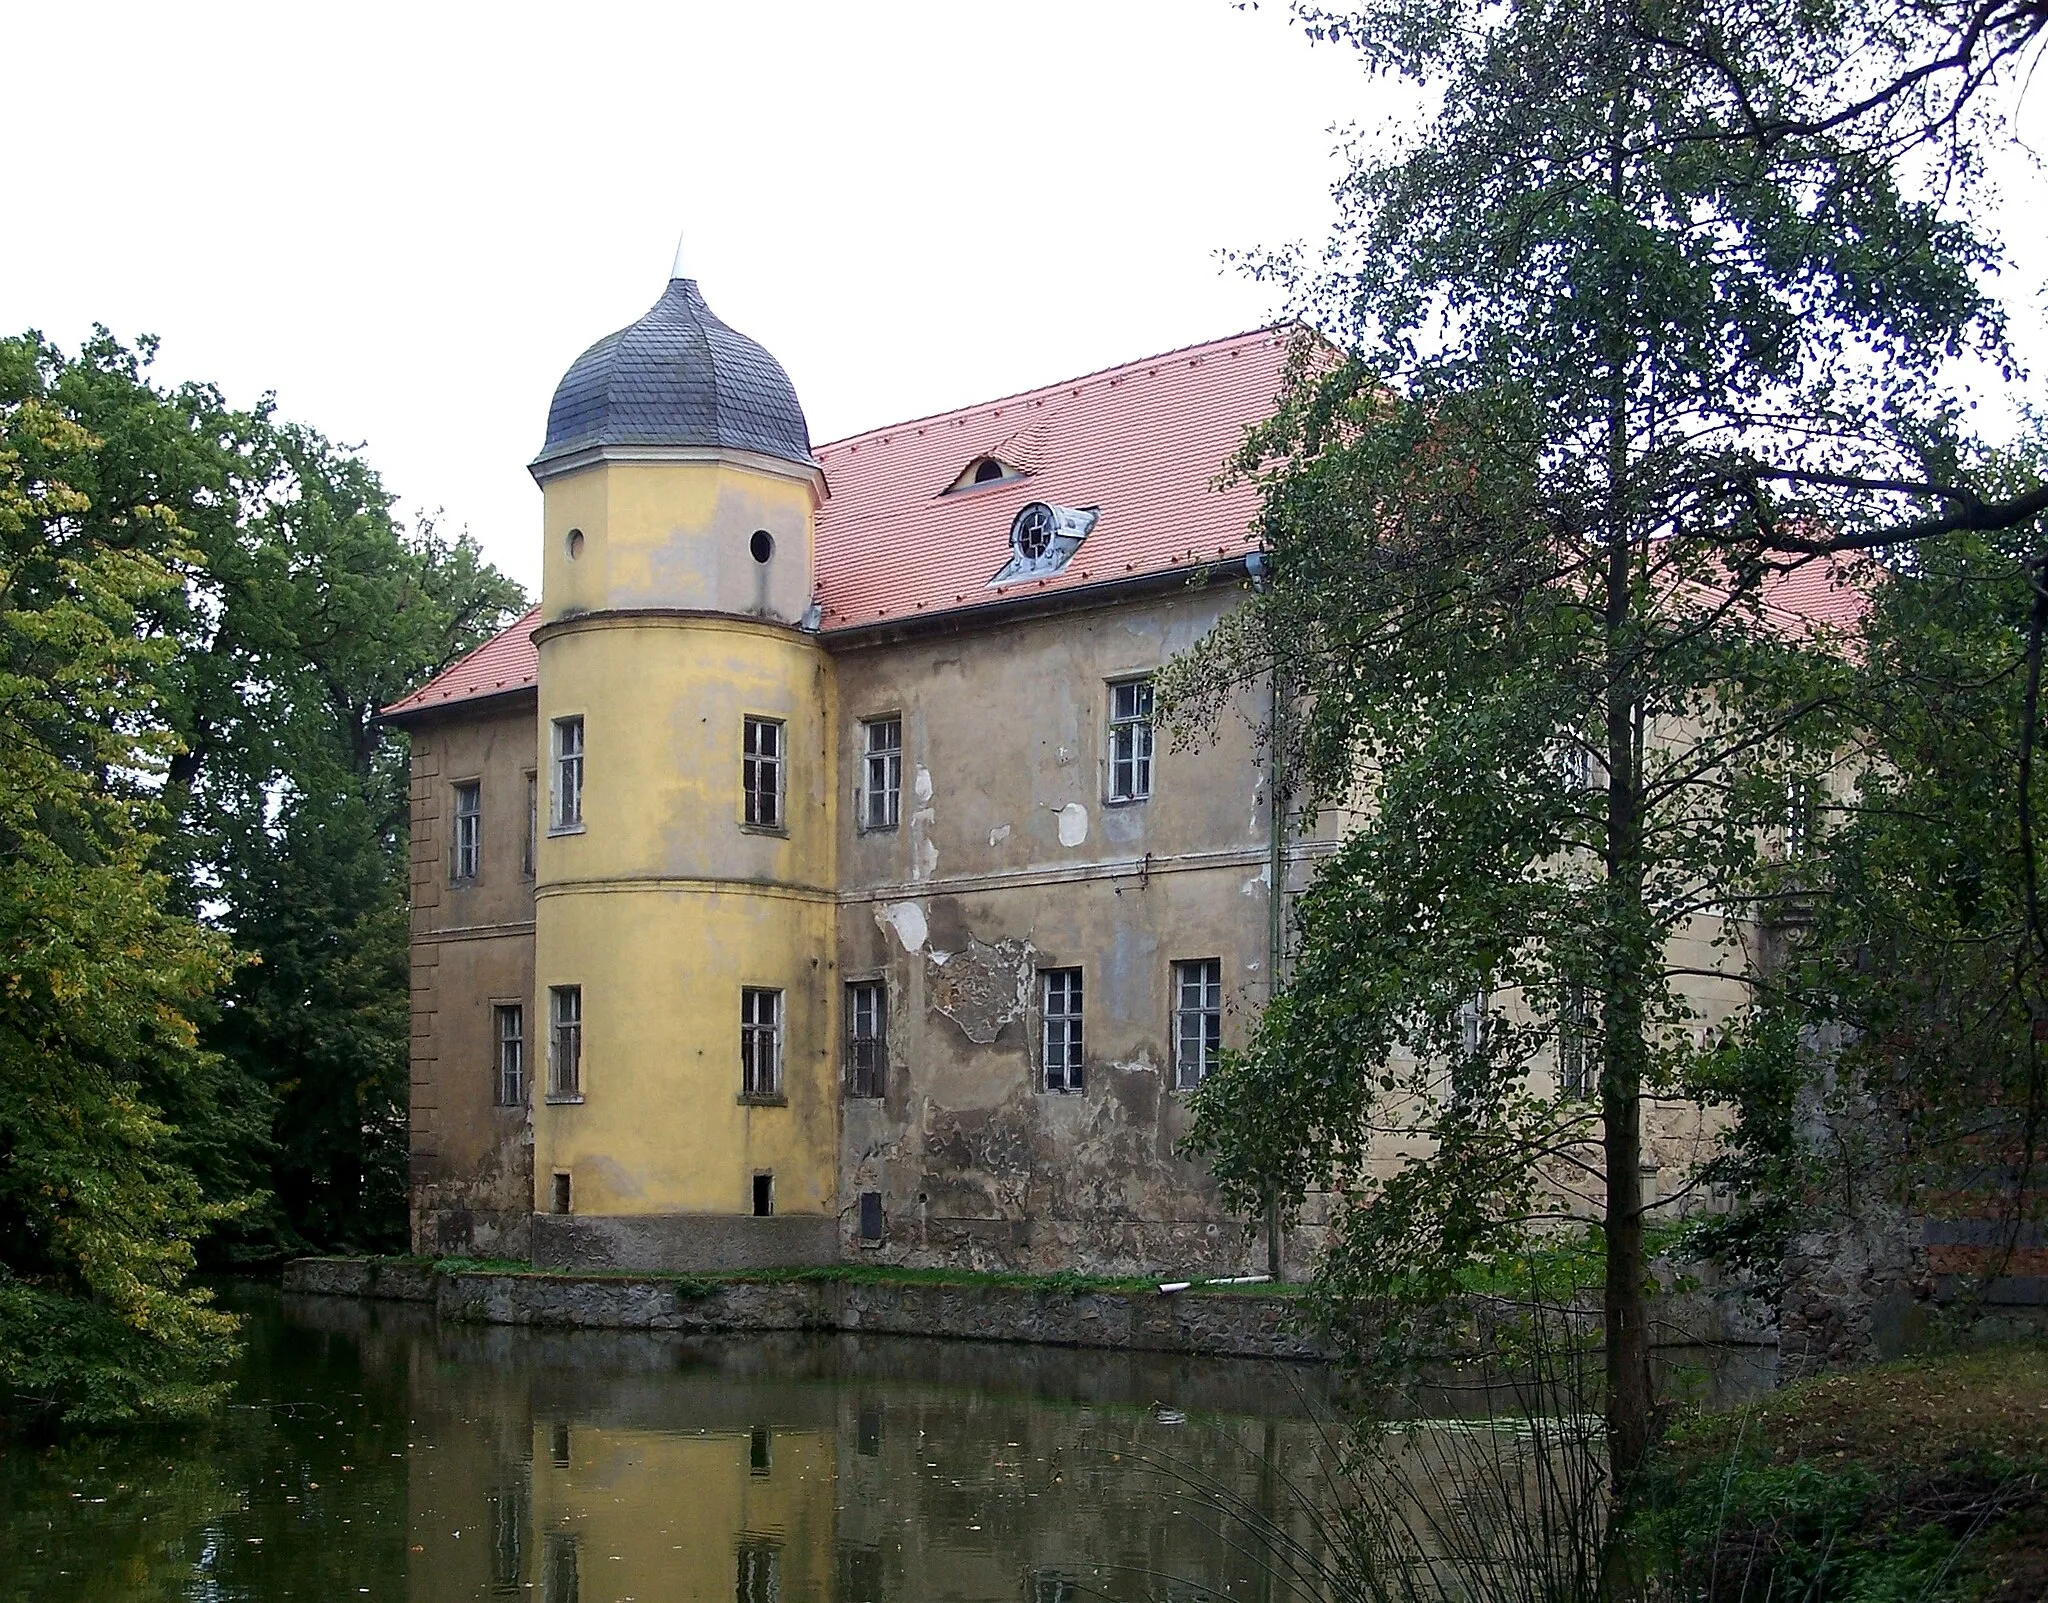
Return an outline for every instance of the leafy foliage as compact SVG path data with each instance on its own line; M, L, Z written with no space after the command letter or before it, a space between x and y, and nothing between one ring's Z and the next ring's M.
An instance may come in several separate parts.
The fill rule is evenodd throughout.
M233 1326L184 1282L201 1248L240 1257L313 1241L349 1245L397 1241L403 1235L406 1067L406 759L402 741L375 721L378 708L488 634L523 598L469 543L398 526L387 494L362 458L260 408L236 412L207 386L160 389L146 375L150 343L132 352L102 332L71 358L30 334L0 344L0 880L0 1056L0 1362L19 1412L93 1423L184 1412L204 1401Z
M1849 638L1866 575L1848 555L1951 528L2015 528L2040 509L2038 480L2010 495L1962 429L1955 359L2005 360L2001 317L1982 287L1998 255L1957 204L1975 171L1970 144L1935 137L1936 93L1893 82L1947 38L1947 16L1909 7L1789 9L1734 0L1533 0L1515 5L1382 0L1342 13L1303 8L1312 33L1356 47L1368 69L1425 83L1434 109L1388 157L1361 156L1343 186L1339 239L1317 271L1268 260L1337 346L1304 343L1293 389L1237 462L1264 493L1259 527L1272 578L1167 678L1161 700L1186 727L1213 716L1236 686L1272 674L1295 707L1284 752L1309 814L1336 807L1354 824L1299 904L1293 966L1252 1040L1197 1096L1193 1144L1248 1213L1271 1191L1290 1214L1315 1190L1335 1193L1334 1228L1317 1281L1336 1334L1416 1329L1469 1262L1514 1252L1529 1232L1561 1219L1597 1219L1604 1251L1610 1440L1619 1481L1641 1460L1650 1435L1641 1160L1674 1156L1685 1126L1666 1112L1732 1064L1724 1025L1804 904L1827 783L1863 709ZM1915 181L1934 160L1954 192Z
M104 1422L180 1412L206 1397L208 1371L228 1350L232 1322L184 1284L200 1231L230 1216L243 1198L207 1194L180 1155L163 1107L203 1102L211 1071L190 1017L230 972L228 945L176 910L165 875L150 866L159 814L150 789L162 776L171 743L151 716L155 680L170 644L137 636L137 615L176 589L173 575L151 550L125 549L85 525L86 500L57 469L95 443L71 420L33 400L0 408L0 946L0 1302L0 1417ZM152 543L177 550L176 519L151 508Z
M204 1149L207 1160L270 1192L271 1206L218 1244L233 1256L266 1255L299 1245L382 1249L403 1244L407 1075L406 743L376 721L378 709L489 635L524 602L518 587L484 563L472 541L397 523L388 492L362 457L260 407L238 412L204 384L164 390L148 380L149 341L133 352L101 332L72 359L31 337L9 344L10 393L41 397L85 425L95 443L70 454L63 471L86 498L85 525L111 541L136 541L136 508L164 508L185 534L180 551L159 553L183 581L143 613L143 629L166 644L155 707L175 739L163 800L176 822L157 855L188 902L258 960L241 968L205 1029L235 1087L236 1111L255 1125ZM204 1144L212 1109L172 1122Z

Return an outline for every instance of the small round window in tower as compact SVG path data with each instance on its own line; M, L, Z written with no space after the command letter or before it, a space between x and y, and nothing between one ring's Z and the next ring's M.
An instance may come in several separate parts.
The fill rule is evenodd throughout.
M566 549L568 557L573 561L580 557L584 548L585 538L583 531L572 528L568 533L566 540Z
M766 564L773 555L775 542L771 534L764 530L756 530L751 538L749 550L756 563Z

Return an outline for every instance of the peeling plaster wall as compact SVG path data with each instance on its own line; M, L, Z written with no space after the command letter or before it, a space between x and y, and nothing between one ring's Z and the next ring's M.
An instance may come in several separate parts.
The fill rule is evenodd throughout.
M422 723L411 731L412 1021L410 1112L410 1236L416 1254L526 1258L530 1250L532 1144L527 1108L496 1104L495 1002L525 1004L530 1068L537 1037L531 1013L534 968L533 881L522 869L528 820L527 775L535 768L535 718L532 696L521 696ZM449 833L455 783L481 785L481 870L473 881L454 885L449 878Z
M905 796L900 829L861 833L843 808L839 977L887 981L889 1049L885 1096L844 1102L840 1166L842 1243L896 1263L1049 1271L1218 1273L1263 1269L1265 1248L1223 1211L1204 1170L1174 1154L1189 1124L1184 1097L1171 1087L1172 962L1219 958L1225 995L1224 1041L1237 1042L1267 991L1269 816L1255 726L1264 709L1256 698L1222 720L1213 745L1175 752L1160 732L1149 801L1108 804L1105 748L1109 681L1156 670L1205 631L1236 596L1220 589L837 653L845 775L856 777L860 720L891 713L903 721ZM1038 970L1081 967L1085 993L1085 1090L1064 1094L1041 1089ZM879 1249L857 1243L861 1192L881 1191L887 1232ZM1289 1244L1296 1266L1315 1245L1312 1228Z

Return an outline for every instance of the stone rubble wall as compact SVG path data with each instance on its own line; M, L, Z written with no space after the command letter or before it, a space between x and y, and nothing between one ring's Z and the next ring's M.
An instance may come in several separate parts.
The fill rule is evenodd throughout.
M715 1282L672 1276L537 1274L482 1270L444 1272L426 1264L399 1264L357 1259L299 1259L285 1267L284 1288L292 1292L431 1303L437 1316L449 1322L557 1328L649 1330L699 1334L757 1331L858 1332L1227 1357L1323 1361L1328 1354L1294 1327L1295 1299L1280 1293L1250 1291L1175 1294L1068 1291L1017 1285L867 1284L837 1281ZM1771 1334L1724 1297L1704 1290L1673 1294L1657 1304L1656 1345L1767 1344Z

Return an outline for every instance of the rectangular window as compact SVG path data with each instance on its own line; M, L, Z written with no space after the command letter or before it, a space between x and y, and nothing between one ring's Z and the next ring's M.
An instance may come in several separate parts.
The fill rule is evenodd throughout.
M1082 1005L1083 1001L1082 970L1073 968L1042 970L1042 1059L1045 1088L1049 1091L1072 1092L1084 1090Z
M1176 1090L1192 1090L1199 1086L1214 1065L1221 1048L1221 960L1177 961L1173 966L1174 992L1174 1053Z
M881 1193L876 1191L859 1192L859 1229L861 1242L872 1244L882 1242L884 1231L883 1197Z
M737 1549L736 1603L783 1603L780 1582L780 1550L772 1544L752 1540L740 1543ZM755 1474L767 1473L756 1469Z
M1451 1096L1453 1107L1469 1107L1474 1098L1483 1070L1482 1058L1490 1031L1490 991L1483 987L1460 1005L1457 1017L1458 1037L1457 1054L1451 1066Z
M1785 817L1783 832L1783 857L1789 861L1806 857L1811 851L1818 810L1818 787L1809 779L1796 777L1787 781Z
M560 986L550 988L550 1063L549 1096L574 1100L581 1097L582 1006L580 986Z
M765 1218L773 1215L774 1184L772 1172L758 1172L753 1176L752 1203L753 1216Z
M494 1006L496 1047L496 1101L503 1106L522 1106L526 1099L523 1014L523 1006L516 1004Z
M493 1490L488 1495L492 1523L491 1570L491 1590L497 1594L515 1593L520 1589L523 1555L524 1520L528 1501L527 1489L522 1485L515 1484Z
M1153 692L1150 678L1116 682L1109 685L1110 709L1108 732L1109 774L1108 799L1113 802L1144 800L1151 794L1153 746L1152 710Z
M539 823L538 781L536 772L527 771L525 775L527 808L526 813L526 828L522 847L521 870L524 877L531 879L536 874L537 842Z
M472 782L455 785L454 802L451 871L452 878L457 882L473 880L478 876L480 864L481 826L481 783Z
M901 723L898 717L867 720L861 725L863 746L860 809L861 828L868 831L892 830L898 827L900 811L901 768Z
M544 1552L542 1597L545 1603L580 1603L578 1538L574 1533L551 1532L546 1535Z
M1569 984L1564 989L1560 1002L1557 1024L1557 1050L1560 1090L1567 1096L1584 1097L1592 1092L1587 1035L1587 999L1583 985Z
M571 831L583 828L584 748L584 721L580 716L554 720L553 727L552 788L550 828L556 831Z
M783 825L783 724L779 721L748 716L743 721L743 781L745 822L750 826L780 829Z
M551 1175L550 1212L559 1215L566 1215L572 1212L572 1176L566 1172L555 1172Z
M749 1444L749 1467L751 1475L766 1476L772 1473L772 1438L768 1427L756 1425L750 1429Z
M856 1098L877 1098L884 1094L886 1054L886 991L882 981L861 981L846 985L846 1028L845 1057L846 1095Z
M781 1096L781 1060L782 994L781 990L748 988L742 990L740 1045L742 1076L742 1096L749 1099L775 1099Z

